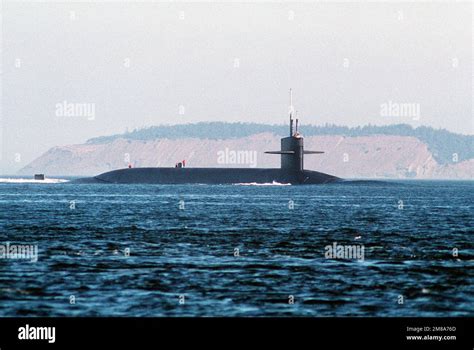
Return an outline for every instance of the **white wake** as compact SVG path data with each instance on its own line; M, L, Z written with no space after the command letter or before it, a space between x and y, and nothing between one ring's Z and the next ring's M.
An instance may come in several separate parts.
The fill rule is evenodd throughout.
M30 183L45 184L62 183L70 181L65 179L50 178L46 178L43 180L36 180L29 178L0 178L0 183Z
M289 186L292 184L288 183L281 183L274 181L271 183L259 183L255 182L247 183L237 183L233 185L248 186Z

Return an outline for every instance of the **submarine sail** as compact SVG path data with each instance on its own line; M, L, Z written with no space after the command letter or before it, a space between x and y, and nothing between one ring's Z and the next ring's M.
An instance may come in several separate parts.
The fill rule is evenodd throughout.
M289 110L290 126L290 132L289 136L281 139L281 151L266 151L267 154L281 154L281 169L292 171L300 172L304 170L304 154L321 154L325 152L321 151L308 151L304 150L304 138L298 131L298 117L295 121L295 132L293 132L293 109L292 89L290 89L290 106Z

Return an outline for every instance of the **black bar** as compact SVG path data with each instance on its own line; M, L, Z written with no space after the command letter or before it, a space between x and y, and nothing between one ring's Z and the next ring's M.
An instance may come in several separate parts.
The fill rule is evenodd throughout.
M162 349L203 346L214 344L222 348L235 347L246 348L261 344L282 348L285 344L291 344L291 349L307 348L318 349L392 348L397 349L474 349L474 318L0 318L0 350L31 348L69 349L73 347L96 348L103 345L106 349L130 347L134 349L143 348ZM55 342L50 344L47 340L18 340L19 328L27 326L32 327L55 327ZM408 340L406 336L449 336L457 339L428 340Z

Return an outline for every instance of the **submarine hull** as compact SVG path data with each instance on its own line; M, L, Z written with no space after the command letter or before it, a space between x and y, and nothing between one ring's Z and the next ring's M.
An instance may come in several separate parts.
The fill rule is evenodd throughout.
M250 183L271 183L310 184L321 184L341 181L337 177L323 173L309 170L295 171L283 169L223 168L127 168L112 171L101 174L92 178L79 179L74 181L76 183L101 183L124 184L183 184L187 183L202 184L227 184Z

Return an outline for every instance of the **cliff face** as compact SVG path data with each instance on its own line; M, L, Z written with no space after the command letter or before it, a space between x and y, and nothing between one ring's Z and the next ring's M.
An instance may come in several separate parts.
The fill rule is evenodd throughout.
M48 176L59 175L72 175L85 176L96 175L107 171L126 167L130 164L135 167L173 166L184 159L187 167L279 167L280 159L278 155L263 154L266 150L280 150L280 137L268 132L247 137L221 140L197 139L163 139L151 141L142 141L118 139L108 143L72 145L52 148L20 171L21 175L31 175L35 173L44 173ZM440 165L433 157L426 144L413 137L380 135L359 137L335 136L313 136L305 138L305 149L326 151L321 155L306 155L305 160L305 169L321 171L344 178L367 178L470 179L474 178L474 159Z

